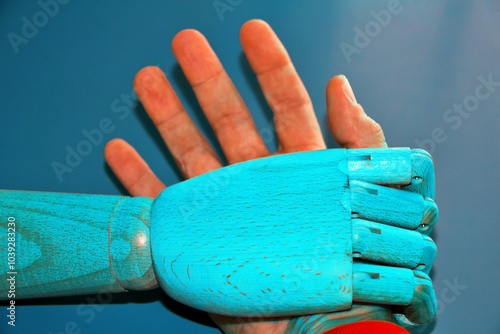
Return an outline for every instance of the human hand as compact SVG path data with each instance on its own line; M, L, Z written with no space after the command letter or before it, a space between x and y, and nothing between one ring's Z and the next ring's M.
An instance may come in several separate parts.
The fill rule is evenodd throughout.
M195 93L204 113L213 129L229 164L263 157L271 154L265 145L241 97L206 40L198 31L184 30L177 34L172 43L173 52ZM263 21L253 20L246 23L241 29L240 36L243 49L273 112L279 144L277 154L322 149L326 148L309 96L292 64L286 51L270 27ZM216 154L189 117L164 74L157 67L146 67L137 73L134 83L134 88L150 117L158 129L184 176L191 178L223 166ZM377 147L387 147L381 127L364 113L363 109L357 102L345 76L336 76L329 81L326 91L328 120L331 131L339 145L346 148ZM108 143L105 150L106 159L112 169L131 195L156 197L165 187L135 150L123 140L115 139ZM225 332L238 333L284 333L290 323L289 319L244 319L213 315L211 316ZM391 320L390 311L381 307L362 307L354 310L356 314L370 315L374 318ZM338 312L336 316L343 318L351 317L354 313Z

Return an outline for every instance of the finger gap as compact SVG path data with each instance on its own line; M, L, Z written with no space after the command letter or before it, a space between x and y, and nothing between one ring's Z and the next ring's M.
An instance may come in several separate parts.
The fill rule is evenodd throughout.
M196 126L216 153L223 166L228 164L222 149L213 130L204 114L200 105L192 88L184 74L180 66L176 64L171 71L172 75L171 83L173 87L178 93L179 98L184 106L186 106L185 110L192 119Z
M246 89L240 89L240 93L248 108L251 112L260 135L265 145L271 153L278 149L278 139L276 133L274 122L274 113L267 102L264 94L255 74L243 52L242 54L241 52L239 60L240 67L247 85ZM245 94L249 90L251 94ZM266 124L262 126L263 120ZM255 111L257 110L259 114Z
M161 153L169 166L170 170L174 172L177 181L184 179L181 171L177 165L174 158L167 148L163 139L157 128L147 113L143 105L139 101L135 105L133 112L141 125L145 129L157 150ZM170 184L172 180L168 180L165 175L160 174L163 171L167 172L167 168L158 168L155 164L159 159L148 159L144 156L142 157L149 162L149 166L159 178L168 184ZM139 148L143 155L144 154L144 150Z

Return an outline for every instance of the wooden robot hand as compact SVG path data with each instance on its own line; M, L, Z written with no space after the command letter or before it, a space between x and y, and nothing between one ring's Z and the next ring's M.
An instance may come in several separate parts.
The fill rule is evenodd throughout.
M153 201L149 198L14 191L0 191L2 225L0 231L0 251L7 256L15 248L15 262L0 263L2 275L16 278L16 298L26 298L149 289L159 285L172 297L185 304L213 313L237 316L285 316L324 313L351 309L355 304L400 305L403 312L394 316L404 327L431 322L436 312L436 298L428 275L436 254L435 243L428 237L437 219L438 213L434 200L434 171L431 157L423 150L398 149L333 149L268 157L229 166L177 184L166 189ZM3 277L0 284L1 299L7 298L10 283Z

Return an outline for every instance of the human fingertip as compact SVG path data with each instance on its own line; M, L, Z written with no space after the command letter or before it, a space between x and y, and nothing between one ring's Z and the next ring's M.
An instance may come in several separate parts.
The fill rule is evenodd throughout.
M118 146L122 144L120 143L125 141L124 140L120 138L114 138L112 139L106 143L105 148L105 150L113 149L113 148Z
M356 105L357 103L357 101L349 81L346 76L342 76L343 83L342 88L344 93L346 97L352 105Z
M189 28L181 30L180 31L176 33L173 39L173 40L178 39L180 39L197 35L201 35L203 36L200 31L197 30L192 28Z
M241 30L250 28L255 27L260 27L264 26L266 27L270 27L270 26L267 22L263 20L258 18L254 18L247 21L243 24Z
M126 141L120 138L114 138L105 144L104 151L104 155L106 160L109 160L115 153L116 152L120 150L126 145L128 145Z
M136 84L139 79L147 74L151 74L161 70L156 66L152 65L149 65L142 68L135 74L134 79L134 84Z
M345 75L343 74L337 74L339 75L335 75L332 79L333 80L337 80L341 83L344 83L347 79Z
M251 19L243 24L240 30L240 38L242 41L251 40L256 40L260 38L262 32L268 30L273 30L268 23L261 19Z
M146 66L137 72L135 76L133 81L133 85L134 89L139 96L145 91L153 91L157 89L161 83L165 76L163 72L159 67L155 66Z
M206 41L205 36L199 31L195 29L189 28L180 31L173 37L171 45L172 50L175 54L181 48L188 46L192 44L196 44L202 41Z
M327 87L327 97L339 97L343 97L352 105L358 105L357 101L349 81L345 75L340 74L335 76L328 82Z
M342 85L344 81L344 75L340 74L333 77L329 80L326 86L326 93L327 97L331 97L332 95L336 95L336 91L342 89Z

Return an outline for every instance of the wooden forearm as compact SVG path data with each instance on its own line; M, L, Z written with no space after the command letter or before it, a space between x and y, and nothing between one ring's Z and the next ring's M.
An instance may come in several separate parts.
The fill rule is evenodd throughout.
M150 211L152 199L143 197L134 198L119 196L68 194L0 190L2 220L6 220L10 217L14 221L16 237L12 252L7 252L9 245L7 238L9 231L9 226L2 224L0 230L2 243L0 246L1 254L13 253L16 258L9 263L5 257L0 264L2 272L10 276L15 275L16 298L26 298L60 296L93 293L101 291L112 292L149 289L158 286L152 268L149 226ZM7 291L9 282L2 278L0 285L0 291ZM0 299L5 299L8 295L2 295Z

